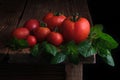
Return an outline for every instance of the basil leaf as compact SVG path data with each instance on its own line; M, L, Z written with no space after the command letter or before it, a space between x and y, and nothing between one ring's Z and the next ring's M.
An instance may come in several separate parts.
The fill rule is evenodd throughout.
M9 47L13 48L11 49L16 49L14 50L21 48L27 48L28 46L28 44L26 40L22 39L18 40L20 39L13 38L10 40Z
M56 64L64 62L66 58L66 55L62 53L58 53L52 58L51 62L52 64Z
M32 47L30 51L33 56L38 56L38 55L40 52L39 48L39 44L36 44L33 48Z
M80 60L79 57L78 47L75 43L74 41L71 41L65 44L64 45L64 46L59 47L61 48L61 52L62 52L67 55L67 57L70 62L70 63L77 64L78 64Z
M94 25L96 26L91 27L90 33L89 37L93 39L95 39L99 38L99 35L101 35L103 29L103 25L99 24Z
M28 45L27 41L22 39L23 40L20 40L16 41L17 45L21 48L25 48L29 46Z
M87 57L91 56L97 53L96 49L93 47L91 42L87 40L85 41L81 43L80 43L78 48L79 52L82 56Z
M78 54L73 54L69 55L69 61L72 63L77 65L80 61L79 56Z
M46 42L43 42L42 45L44 48L45 52L52 54L54 57L56 55L58 51L57 47L53 45Z
M101 48L101 49L98 54L98 55L102 57L102 58L107 64L111 66L115 66L115 64L112 56L110 51L107 49Z
M113 49L118 47L118 45L117 41L115 41L113 37L105 33L102 33L100 36L100 42L98 43L102 43L100 44L105 46L102 46L109 49Z
M76 44L72 41L68 43L64 45L65 46L61 49L65 51L62 51L68 55L71 54L78 54L78 48Z

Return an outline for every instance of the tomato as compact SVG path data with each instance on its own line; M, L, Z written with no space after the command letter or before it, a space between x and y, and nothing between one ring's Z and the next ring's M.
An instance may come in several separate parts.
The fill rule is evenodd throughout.
M44 18L43 16L43 21L47 23L49 22L50 18L51 18L55 15L51 12L47 12L49 13L45 14Z
M46 27L39 27L35 29L34 34L36 36L37 40L41 42L41 41L45 40L47 36L50 32L50 29Z
M67 41L72 41L72 40L76 42L74 43L79 43L87 39L88 36L90 32L90 24L88 20L86 18L82 17L78 18L80 17L76 17L76 20L72 20L72 17L70 17L65 20L64 21L62 25L61 31L66 42Z
M63 40L63 37L60 33L56 32L50 32L48 36L47 37L47 41L56 46L60 46L58 45L62 44Z
M31 32L33 30L38 27L39 27L40 23L37 19L30 19L24 23L24 27L28 28Z
M24 27L18 27L20 28L16 28L15 31L14 29L12 33L13 37L17 38L18 39L26 39L27 37L30 33L28 29Z
M30 35L29 35L26 40L27 40L29 46L32 47L35 45L36 45L37 41L35 37L36 36Z
M46 24L47 22L48 27L52 30L56 29L54 28L57 27L59 28L64 20L66 19L66 16L62 14L56 13L58 14L55 14L51 12L47 13L43 18L43 20Z

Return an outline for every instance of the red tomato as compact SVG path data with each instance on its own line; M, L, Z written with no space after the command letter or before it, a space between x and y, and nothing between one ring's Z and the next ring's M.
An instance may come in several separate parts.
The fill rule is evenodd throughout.
M37 41L35 37L36 36L30 35L29 35L26 40L27 40L29 46L32 47L35 45L36 45Z
M50 32L48 36L47 37L47 41L56 46L60 46L58 45L62 44L63 40L63 37L60 33L56 32Z
M37 19L30 19L24 23L24 27L28 28L31 32L33 30L38 27L39 27L40 23Z
M46 16L43 17L43 21L47 23L49 22L50 18L54 16L55 15L51 12L48 13L44 15Z
M90 32L90 25L89 21L85 18L81 17L82 18L77 18L77 20L76 21L72 21L70 16L69 18L68 18L63 22L62 27L62 33L65 40L66 41L71 41L72 40L76 42L77 43L79 43L87 39L88 36Z
M24 27L18 27L20 28L16 28L12 33L13 37L17 38L18 39L26 39L27 37L30 33L28 29Z
M54 13L50 13L52 12L48 13L43 17L43 20L46 24L47 22L48 27L52 30L56 29L54 28L56 27L60 27L62 23L66 18L67 17L62 14L58 14L54 15Z
M50 33L50 29L46 27L39 27L35 29L34 34L36 37L38 41L42 41L46 39L47 35Z

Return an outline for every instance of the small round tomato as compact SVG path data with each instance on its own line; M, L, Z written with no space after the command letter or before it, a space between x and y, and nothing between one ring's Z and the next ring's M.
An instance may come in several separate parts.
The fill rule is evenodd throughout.
M14 30L12 33L13 37L17 38L18 39L26 39L27 37L30 33L28 29L24 27L20 27L15 29Z
M52 30L54 30L57 26L59 28L64 20L66 19L66 16L62 14L58 13L55 14L51 12L49 13L47 13L43 18L43 20L46 24L47 22L48 27Z
M34 32L35 37L36 35L37 40L41 42L41 41L45 40L47 36L50 32L50 29L46 27L39 27L35 29Z
M29 35L26 40L27 40L28 45L31 47L34 47L32 46L36 45L37 41L35 37L36 36L30 35Z
M50 18L54 16L55 15L51 12L47 12L49 13L45 14L44 18L43 16L43 21L47 23L49 22Z
M63 37L60 33L56 32L50 32L48 36L47 37L47 41L56 46L60 46L58 45L62 44L63 40Z
M65 40L66 41L71 41L72 40L76 42L77 43L79 43L87 39L88 36L90 32L90 25L89 21L85 18L83 17L79 17L81 18L77 17L73 18L74 17L70 17L68 18L64 21L62 25L61 32L62 33Z
M28 28L31 32L33 30L38 27L39 27L40 23L37 19L30 19L24 23L24 27Z

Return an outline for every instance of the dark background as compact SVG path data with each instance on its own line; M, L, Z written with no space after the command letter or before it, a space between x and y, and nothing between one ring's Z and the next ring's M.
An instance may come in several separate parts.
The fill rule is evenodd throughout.
M112 36L113 36L114 39L120 44L120 31L119 26L120 28L120 21L119 23L120 16L119 12L120 8L118 0L86 0L88 1L88 5L92 19L93 23L93 25L98 24L103 24L104 28L104 31ZM113 50L112 51L112 55L114 59L115 63L115 67L112 67L103 62L97 54L96 58L96 64L85 64L84 67L84 73L83 77L84 79L82 80L120 80L120 46L119 47Z

